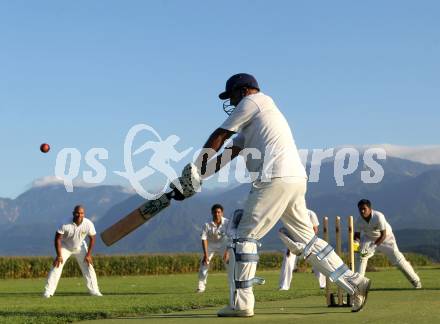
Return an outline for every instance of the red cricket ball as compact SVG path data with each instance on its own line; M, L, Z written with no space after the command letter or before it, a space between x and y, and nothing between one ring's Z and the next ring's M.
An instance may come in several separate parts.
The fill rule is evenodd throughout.
M43 143L42 145L41 143L40 150L40 151L44 153L48 153L50 149L50 148L49 144L45 143Z

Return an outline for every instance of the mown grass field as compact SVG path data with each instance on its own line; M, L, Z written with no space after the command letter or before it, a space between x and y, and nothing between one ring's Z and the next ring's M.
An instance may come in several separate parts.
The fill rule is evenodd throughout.
M60 323L103 319L117 323L130 322L151 322L168 323L226 321L215 316L216 310L227 303L227 295L226 276L223 272L210 274L207 292L203 294L195 293L197 278L195 273L187 274L152 276L102 277L98 280L105 297L92 297L88 295L82 278L62 278L55 296L50 299L42 299L41 294L45 283L45 279L9 279L0 281L0 322L23 323ZM372 290L366 310L358 314L352 314L345 308L326 308L323 292L318 289L317 282L311 273L295 273L291 291L286 292L277 291L278 271L261 271L257 274L266 278L267 285L255 287L257 301L255 318L246 320L258 323L290 323L295 319L307 323L314 323L321 321L340 323L356 322L363 323L436 323L440 318L440 267L418 268L425 289L415 291L399 271L387 269L379 272L368 273L373 280ZM233 322L244 319L226 319Z

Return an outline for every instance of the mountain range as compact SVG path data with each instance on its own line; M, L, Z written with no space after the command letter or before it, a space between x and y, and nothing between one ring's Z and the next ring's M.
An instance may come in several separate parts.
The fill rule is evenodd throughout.
M307 201L309 208L317 212L320 218L329 216L333 227L333 218L337 215L342 217L344 227L347 215L357 216L356 202L362 198L369 198L373 203L373 208L383 212L392 226L400 247L410 251L422 252L439 259L440 241L440 218L438 214L440 209L440 163L420 163L415 158L407 159L410 155L407 150L405 158L392 156L380 162L384 170L384 176L381 182L376 184L366 184L361 181L361 172L368 169L362 167L344 178L345 186L337 187L334 175L334 160L327 161L321 166L319 183L310 182L308 186ZM59 183L49 184L32 188L15 199L0 198L0 255L53 255L53 237L57 227L62 221L70 218L73 206L77 204L85 204L87 216L93 220L99 232L141 204L145 200L119 186L76 187L73 193L67 193ZM96 248L97 253L108 254L112 253L173 252L200 251L200 233L203 223L210 220L210 206L215 203L224 204L226 217L236 209L242 207L250 188L250 184L232 184L229 188L205 190L182 202L173 201L170 207L137 230L111 247L105 247L99 239ZM263 240L263 250L283 250L275 230L282 225L278 224ZM432 156L423 157L423 161L436 162L437 150L428 150Z

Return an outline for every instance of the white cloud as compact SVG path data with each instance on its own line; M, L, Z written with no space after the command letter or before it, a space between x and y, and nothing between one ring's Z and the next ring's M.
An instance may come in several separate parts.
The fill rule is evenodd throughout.
M440 164L440 145L409 146L402 146L387 144L379 144L375 145L371 145L359 146L357 148L363 151L369 148L383 148L386 152L388 157L394 157L398 158L426 164L431 165Z
M325 148L328 149L334 149L334 153L332 157L323 159L322 162L324 163L329 162L333 162L335 156L338 151L344 148L353 148L359 151L362 155L364 151L368 149L375 148L383 149L386 151L387 157L392 157L421 163L429 165L440 165L440 145L433 145L411 146L403 146L388 144L360 145L352 145L349 144L337 146L333 148ZM313 152L310 149L309 152ZM309 161L310 163L310 156Z
M54 185L64 185L63 179L59 178L55 176L47 176L34 180L31 185L32 188L49 186ZM85 182L81 180L74 180L74 182L73 183L75 187L90 187L97 186L94 184L90 184Z

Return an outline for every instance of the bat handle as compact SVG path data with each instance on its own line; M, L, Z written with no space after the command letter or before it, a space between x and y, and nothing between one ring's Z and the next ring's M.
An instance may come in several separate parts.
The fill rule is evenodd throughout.
M182 193L181 193L176 189L173 190L173 191L166 193L167 198L171 200L172 199L179 201L181 201L185 199L185 198Z

